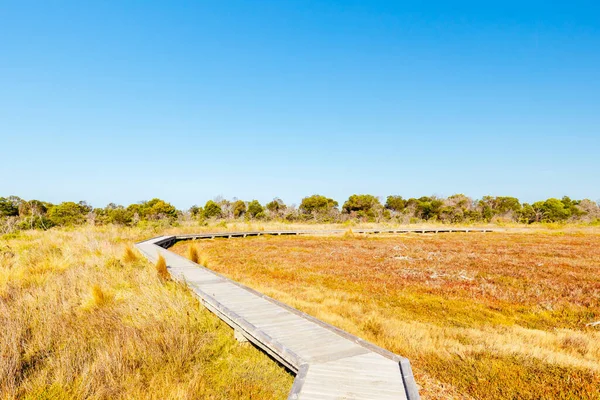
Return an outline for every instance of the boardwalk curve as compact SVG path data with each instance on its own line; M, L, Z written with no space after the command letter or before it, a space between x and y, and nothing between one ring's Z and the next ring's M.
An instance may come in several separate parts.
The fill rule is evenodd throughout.
M237 339L250 341L296 374L288 400L332 400L401 399L414 400L419 399L418 389L413 376L409 360L363 340L197 264L166 249L178 241L270 235L333 234L346 232L342 230L324 231L275 231L253 232L225 232L185 235L159 236L136 244L137 249L150 261L156 262L160 254L165 258L168 270L173 279L185 283L206 307L233 328ZM485 232L489 230L473 229L407 229L401 230L354 230L361 234L397 233Z

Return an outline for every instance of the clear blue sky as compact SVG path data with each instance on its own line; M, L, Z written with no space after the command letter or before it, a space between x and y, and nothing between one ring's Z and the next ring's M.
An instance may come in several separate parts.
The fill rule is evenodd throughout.
M331 1L8 1L0 0L0 196L13 195L50 201L86 200L99 207L112 201L125 204L160 196L182 209L218 196L267 201L276 196L291 204L312 193L325 194L342 202L352 193L413 196L463 193L477 198L483 195L514 195L528 202L553 196L600 199L600 6L598 2L536 1L471 2Z

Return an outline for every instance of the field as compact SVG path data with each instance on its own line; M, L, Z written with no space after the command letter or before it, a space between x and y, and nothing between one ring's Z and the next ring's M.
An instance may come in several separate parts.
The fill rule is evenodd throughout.
M531 399L571 399L600 398L600 329L587 325L600 319L600 235L594 232L528 231L518 233L456 234L388 236L360 236L349 233L342 237L264 237L243 239L182 242L173 249L185 255L190 246L196 246L208 267L330 323L411 359L417 381L422 387L422 398Z
M349 232L342 236L267 237L181 242L172 249L187 256L190 246L197 247L202 263L221 273L394 352L409 357L424 399L470 398L477 399L583 399L600 398L600 327L585 325L600 320L600 235L596 229L561 228L504 233L373 236L361 236ZM0 238L0 399L143 398L170 399L285 399L294 377L253 347L235 342L231 329L201 307L184 286L160 278L154 265L149 264L131 247L135 241L166 233L189 233L204 230L303 229L307 226L256 226L219 224L215 227L171 227L119 228L114 226L53 229L49 231L25 231Z
M84 227L71 230L29 231L0 238L0 381L0 399L146 399L265 399L285 398L292 384L293 377L252 346L237 344L229 327L199 305L186 288L172 282L160 280L153 265L149 264L134 251L127 251L133 242L154 235L148 230L107 227Z

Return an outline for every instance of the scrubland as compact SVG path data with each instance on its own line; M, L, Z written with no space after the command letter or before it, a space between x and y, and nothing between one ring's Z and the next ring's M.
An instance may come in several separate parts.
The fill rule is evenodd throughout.
M428 235L364 236L349 232L342 237L271 237L183 242L175 246L173 250L185 255L194 247L201 262L210 268L310 314L410 359L423 398L528 399L600 399L600 326L590 325L600 320L600 233L596 229L559 228L508 232Z
M47 399L235 399L285 399L294 378L253 346L237 344L230 328L202 307L183 286L159 277L156 269L129 247L136 241L152 236L152 229L119 228L114 226L84 227L45 231L25 231L0 237L0 399Z
M509 232L424 235L360 235L351 233L335 236L267 237L181 242L172 249L212 269L396 353L410 357L423 399L507 399L600 399L600 326L588 325L600 320L600 229L558 225L536 230L518 228ZM328 225L219 223L208 227L148 225L134 228L109 226L22 231L0 238L0 398L50 399L71 398L141 398L268 399L285 398L294 379L290 374L252 346L237 344L230 329L198 304L188 290L161 274L130 247L135 241L162 234L244 230L349 228L345 225Z

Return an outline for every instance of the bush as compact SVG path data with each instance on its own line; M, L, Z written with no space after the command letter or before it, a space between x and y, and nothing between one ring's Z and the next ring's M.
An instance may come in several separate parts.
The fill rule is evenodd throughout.
M234 202L232 206L233 210L233 218L237 218L241 217L246 213L247 209L245 202L241 200L238 200Z
M533 208L541 214L541 222L558 222L567 220L571 215L570 211L561 200L554 198L550 198L543 202L537 202L533 204Z
M204 210L204 217L208 219L209 218L220 218L222 215L222 210L220 206L215 202L213 200L209 200L205 205Z
M264 218L264 209L260 203L256 200L252 200L248 205L247 213L253 218L257 218L260 213L262 218L263 216Z
M64 226L68 226L79 225L85 222L86 216L92 210L84 203L65 202L51 207L48 211L48 217L55 225Z
M287 208L283 201L279 198L275 198L273 201L269 202L266 206L267 210L273 214L279 214L283 213L286 209Z
M338 207L338 202L330 198L320 195L313 195L308 197L303 198L299 209L302 213L310 215L313 214L323 214L328 212L333 209Z
M405 209L406 205L406 201L401 197L403 196L388 196L386 200L385 208L392 211L401 212Z
M6 217L17 216L19 215L19 211L18 204L15 204L15 202L9 198L0 197L0 217Z
M356 212L362 212L368 214L373 212L377 208L381 207L379 199L375 196L366 194L362 195L358 195L354 194L344 203L343 208L343 212L347 213Z
M434 220L439 219L442 209L444 202L439 199L435 197L430 197L424 196L418 199L412 198L407 201L406 206L412 208L415 217L425 220Z
M143 214L145 218L150 219L169 219L173 220L177 218L178 213L176 208L169 203L157 198L154 198L143 205Z
M190 215L192 218L196 218L200 216L202 214L203 210L202 208L197 206L198 205L193 205L189 210Z
M18 228L23 230L32 229L39 229L46 230L51 228L56 225L52 220L47 217L42 215L43 216L29 216L22 218L18 225Z
M133 213L121 206L119 207L108 211L107 216L107 222L109 223L128 226L132 224L133 218Z

